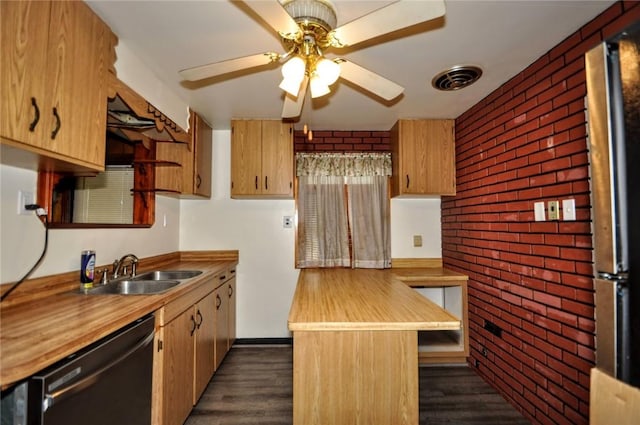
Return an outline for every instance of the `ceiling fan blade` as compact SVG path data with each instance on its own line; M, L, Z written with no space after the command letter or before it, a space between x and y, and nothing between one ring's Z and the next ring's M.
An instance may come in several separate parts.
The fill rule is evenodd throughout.
M289 39L295 39L300 31L298 24L294 20L286 11L277 0L245 0L244 3L255 12L268 24L278 32L283 37Z
M397 84L392 81L385 78L354 63L344 59L335 60L340 64L341 70L340 77L355 84L372 93L384 99L389 101L397 97L404 91L404 87Z
M445 14L444 0L417 1L413 0L401 0L381 8L332 30L329 34L330 39L334 47L351 46L366 40L442 16Z
M282 113L282 118L295 118L300 116L305 98L309 80L307 76L303 79L297 98L285 92L285 96L283 108Z
M265 65L278 60L280 56L276 53L272 52L267 52L258 54L237 58L199 66L179 71L179 73L186 81L195 81L249 68Z

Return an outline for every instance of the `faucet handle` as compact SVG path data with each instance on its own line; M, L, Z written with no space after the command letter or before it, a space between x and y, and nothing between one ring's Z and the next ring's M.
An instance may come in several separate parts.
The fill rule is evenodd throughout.
M105 268L101 270L102 273L100 281L100 284L104 285L108 283L108 273L109 273L107 268Z

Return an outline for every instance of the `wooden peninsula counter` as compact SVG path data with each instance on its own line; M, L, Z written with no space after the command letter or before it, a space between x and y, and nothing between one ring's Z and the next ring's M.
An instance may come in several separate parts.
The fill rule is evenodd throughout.
M324 425L419 424L418 366L418 330L455 330L461 328L460 320L419 294L395 277L392 270L342 269L307 269L301 271L289 316L288 325L294 338L293 425Z

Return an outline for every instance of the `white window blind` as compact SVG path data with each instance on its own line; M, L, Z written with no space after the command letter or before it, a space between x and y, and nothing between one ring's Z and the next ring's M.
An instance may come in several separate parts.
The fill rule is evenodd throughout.
M116 168L108 168L103 172L94 177L85 177L77 179L77 183L74 195L73 222L84 223L129 224L133 222L133 198L131 190L133 187L134 169L129 167L118 167Z

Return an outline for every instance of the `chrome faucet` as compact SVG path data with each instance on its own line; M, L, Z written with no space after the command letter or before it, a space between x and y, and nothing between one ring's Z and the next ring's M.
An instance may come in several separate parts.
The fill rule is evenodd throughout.
M113 264L112 280L118 278L121 274L126 275L127 273L127 266L124 264L128 261L131 267L131 271L130 276L135 277L137 271L138 257L133 254L127 254L118 259L120 260L116 259Z

